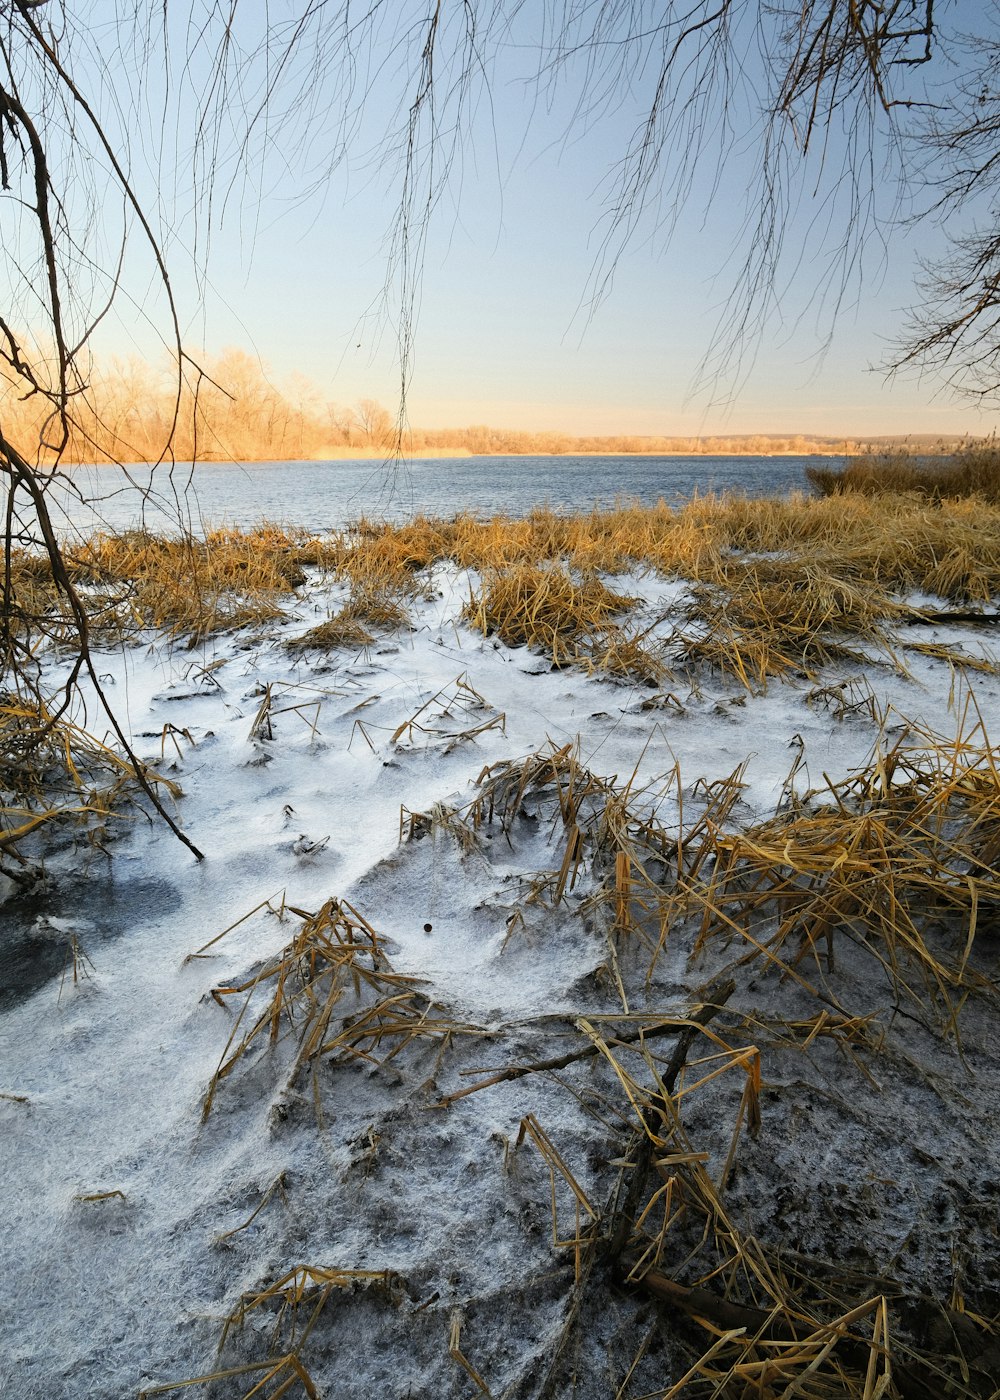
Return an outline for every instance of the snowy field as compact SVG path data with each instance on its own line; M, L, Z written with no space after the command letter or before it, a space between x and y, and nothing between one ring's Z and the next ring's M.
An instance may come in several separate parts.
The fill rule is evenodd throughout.
M0 1393L23 1400L150 1395L417 1397L931 1395L946 1379L918 1357L959 1355L963 1319L984 1343L949 1395L997 1394L985 1325L998 1306L996 971L1000 910L986 907L981 874L957 856L948 876L976 905L955 946L946 917L926 928L928 955L877 946L848 911L767 942L784 917L780 906L748 933L733 896L685 895L722 862L719 834L747 832L894 751L989 772L984 733L1000 735L1000 681L986 629L951 623L912 629L894 649L750 689L703 668L660 686L610 680L474 631L460 616L475 580L451 563L437 563L404 628L353 651L288 650L287 642L330 615L344 588L313 573L284 619L187 646L150 635L142 645L99 652L99 671L140 755L183 789L170 811L206 856L202 862L135 806L113 821L103 848L66 827L45 852L45 886L0 910L0 1170L2 1178ZM614 582L636 596L653 631L676 623L682 585L646 573ZM778 1353L813 1347L812 1389L791 1389ZM735 1320L669 1288L740 1297ZM779 1296L808 1311L809 1323L774 1331ZM839 1354L815 1319L847 1318ZM753 1371L717 1389L737 1353ZM951 659L906 648L909 641L945 644ZM830 1381L831 1352L852 1379ZM642 1165L646 1195L627 1200Z

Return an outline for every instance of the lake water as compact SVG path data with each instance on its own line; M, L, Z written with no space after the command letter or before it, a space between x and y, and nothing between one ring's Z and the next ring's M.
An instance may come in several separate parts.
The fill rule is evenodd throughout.
M197 533L223 523L246 528L264 520L321 531L339 527L366 516L398 522L418 512L447 519L463 511L483 518L500 512L517 517L545 504L561 512L583 511L625 500L653 504L660 498L673 505L697 493L730 491L759 497L807 488L804 469L812 463L841 468L844 459L782 456L694 457L545 457L515 456L415 460L411 462L352 461L231 464L215 463L156 468L66 467L67 482L53 480L48 491L58 529L126 528L142 524L159 533L185 528Z

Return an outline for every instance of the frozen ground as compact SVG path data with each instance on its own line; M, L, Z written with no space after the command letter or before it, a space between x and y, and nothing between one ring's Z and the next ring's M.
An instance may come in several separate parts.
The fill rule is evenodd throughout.
M291 1392L341 1398L663 1394L693 1360L691 1328L612 1276L577 1280L575 1250L554 1247L550 1202L555 1189L560 1239L575 1233L573 1195L523 1122L537 1126L595 1209L610 1198L634 1124L626 1095L603 1055L496 1084L441 1107L439 1101L474 1082L463 1070L534 1062L583 1044L581 1028L622 1012L619 978L631 1010L681 1016L741 949L712 945L691 961L693 941L674 931L649 977L649 951L608 937L592 895L608 876L587 853L557 891L566 842L550 790L533 794L508 831L485 821L474 841L454 835L440 809L463 809L486 767L572 744L584 769L631 789L668 830L678 829L678 794L696 811L699 789L746 764L732 822L744 827L773 813L795 759L799 791L864 764L879 728L863 709L839 718L806 679L752 695L708 673L660 698L653 689L612 683L479 637L458 621L468 579L442 566L407 631L356 654L289 654L284 643L328 614L332 590L318 581L304 590L295 616L267 631L219 637L195 650L158 643L100 655L100 669L141 754L183 785L176 817L207 855L203 863L136 810L116 824L105 855L67 830L46 856L46 887L0 908L0 1171L2 1178L0 1393L25 1400L119 1399L222 1368L253 1365L292 1346L273 1302L252 1310L216 1355L225 1318L296 1267L382 1274L375 1281L338 1275L299 1356L311 1380L290 1379ZM755 1025L761 1054L760 1133L743 1136L724 1190L741 1227L787 1254L859 1275L859 1300L877 1291L996 1311L998 1087L994 1004L974 995L962 1013L962 1052L921 1013L895 1002L885 976L849 944L828 979L840 1005L871 1016L880 1053L849 1055L831 1038L795 1046L767 1023L816 1011L800 988L758 966L738 981L726 1011ZM251 982L329 899L345 901L380 935L393 974L418 978L426 1017L454 1029L418 1036L385 1063L391 1035L361 1058L336 1049L295 1072L296 1034L256 1039L203 1105L245 997L212 991ZM894 725L954 734L970 684L987 728L1000 734L999 677L908 654L909 677L874 656L864 676ZM684 1126L719 1181L740 1095L727 1078L691 1101ZM974 957L993 978L1000 930L984 919ZM650 608L676 602L677 585L635 579ZM251 1371L193 1394L242 1395L266 1373ZM920 635L982 652L979 633L938 628ZM329 1035L359 1009L346 993ZM233 1042L263 1005L260 988Z

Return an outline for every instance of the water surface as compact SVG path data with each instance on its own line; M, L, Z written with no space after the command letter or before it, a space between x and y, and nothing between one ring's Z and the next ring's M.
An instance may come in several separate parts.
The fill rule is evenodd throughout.
M744 456L630 457L484 457L416 460L397 463L374 461L211 463L156 468L66 467L67 482L53 480L49 492L60 527L90 530L101 524L117 530L141 524L160 532L182 527L199 533L206 527L228 524L245 528L265 520L319 531L343 526L364 515L398 522L418 512L447 519L465 511L484 518L499 512L518 517L542 505L564 512L578 512L628 499L651 505L662 499L673 505L698 493L732 491L758 497L806 487L805 468L821 459L826 466L842 467L841 458Z

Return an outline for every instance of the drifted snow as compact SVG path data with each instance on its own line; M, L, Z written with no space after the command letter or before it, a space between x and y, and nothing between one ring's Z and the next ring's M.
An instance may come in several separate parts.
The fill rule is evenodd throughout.
M506 938L520 876L555 864L546 814L465 854L445 832L400 845L400 813L468 803L485 766L572 741L592 773L632 783L668 827L676 816L677 786L727 776L746 760L740 821L769 816L800 751L799 789L861 766L877 735L876 725L805 704L809 681L751 696L712 675L675 694L685 709L641 707L653 691L588 676L472 633L458 618L471 581L444 565L433 574L434 597L412 605L413 630L379 640L364 653L292 656L283 643L324 618L338 589L311 583L292 618L265 632L217 637L194 651L160 642L100 654L98 668L139 752L183 785L175 816L207 856L201 865L165 829L134 810L115 824L111 860L66 833L47 856L48 890L29 908L10 902L1 911L6 1000L0 1020L0 1164L2 1179L0 1392L27 1400L113 1399L215 1369L221 1322L240 1299L299 1264L396 1272L397 1295L359 1289L333 1299L304 1356L323 1394L333 1397L474 1396L477 1387L448 1351L455 1310L462 1314L461 1349L495 1396L537 1393L572 1295L572 1258L552 1247L547 1170L528 1144L511 1151L524 1115L536 1116L596 1203L605 1199L623 1137L597 1125L561 1083L541 1074L493 1087L441 1110L433 1101L467 1083L460 1070L559 1053L576 1014L618 1009L601 932L576 912L589 874L557 910L536 904ZM869 1257L918 1276L947 1269L969 1219L955 1213L962 1190L995 1218L995 1053L985 1016L971 1007L963 1063L952 1049L914 1028L910 1051L967 1097L950 1108L918 1077L887 1068L879 1091L829 1049L766 1057L763 1135L742 1154L736 1181L747 1226L765 1233L781 1211L801 1252L837 1251L815 1199L844 1179L870 1178L875 1225L857 1221ZM355 1063L321 1069L324 1116L319 1125L306 1081L287 1087L290 1046L256 1052L222 1085L204 1125L201 1104L231 1030L237 1002L220 1008L209 990L248 978L299 926L281 903L315 911L331 896L349 900L383 936L395 971L420 976L433 1003L483 1034L461 1038L446 1054L404 1055L379 1072ZM568 1369L583 1397L614 1396L649 1326L641 1300L614 1291L587 1317ZM955 732L954 678L944 664L909 655L911 678L873 658L867 680L903 717L937 732ZM713 966L688 967L686 948L668 948L657 984L645 990L642 959L624 960L636 1003L682 1014ZM392 734L440 690L451 696L460 677L486 701L486 708L418 717L438 733ZM272 1316L254 1316L225 1363L266 1357ZM646 578L614 582L655 607L677 603L678 585ZM986 728L1000 734L997 677L973 677ZM762 975L738 995L762 1012L789 993ZM586 1064L566 1078L579 1092L610 1092L609 1079ZM60 976L72 934L90 962L88 977ZM249 737L266 686L270 685L274 737ZM446 735L503 714L504 724L450 745ZM846 1119L831 1095L846 1079L856 1117ZM198 960L186 956L265 902ZM872 1006L886 990L847 967ZM666 1385L672 1361L651 1354L652 1369ZM926 633L979 647L972 632ZM280 1176L284 1187L239 1231Z

